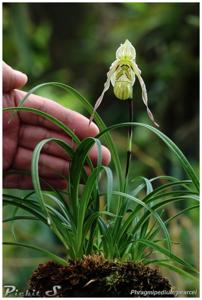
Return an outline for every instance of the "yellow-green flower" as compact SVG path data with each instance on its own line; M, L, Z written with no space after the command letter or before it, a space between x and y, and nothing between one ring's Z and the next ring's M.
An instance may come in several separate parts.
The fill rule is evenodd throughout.
M160 126L155 122L153 115L150 110L148 106L148 100L146 87L144 82L141 76L141 71L138 67L135 60L136 58L136 53L135 49L128 39L124 43L120 45L116 52L116 59L111 65L109 70L107 74L107 79L104 85L104 88L94 107L93 113L91 116L90 121L92 121L95 112L101 103L103 99L105 93L109 88L111 83L113 87L114 93L117 98L121 100L125 100L133 98L133 88L135 81L137 75L142 91L142 98L145 105L147 109L148 116L156 126Z

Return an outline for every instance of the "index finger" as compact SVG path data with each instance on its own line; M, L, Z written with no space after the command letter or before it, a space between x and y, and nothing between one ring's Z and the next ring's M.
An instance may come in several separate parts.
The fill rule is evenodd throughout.
M99 132L99 130L95 123L91 123L89 126L89 119L79 113L66 108L52 100L39 96L31 94L25 102L23 106L34 108L49 114L56 118L67 126L81 139L83 139L89 136L96 136ZM23 123L45 127L57 131L61 131L61 129L49 121L35 114L30 115L30 113L21 111L19 114L20 118ZM16 106L19 105L20 100L27 94L22 91L16 90L15 98Z

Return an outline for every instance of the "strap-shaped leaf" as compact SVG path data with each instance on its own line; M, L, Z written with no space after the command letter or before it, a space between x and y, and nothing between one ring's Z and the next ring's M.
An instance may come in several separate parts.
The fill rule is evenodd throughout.
M63 265L67 265L67 261L63 259L57 255L56 255L53 253L49 251L31 244L22 243L12 242L5 242L2 244L7 245L23 247L31 249L38 251L42 253L46 256L47 256L56 262Z

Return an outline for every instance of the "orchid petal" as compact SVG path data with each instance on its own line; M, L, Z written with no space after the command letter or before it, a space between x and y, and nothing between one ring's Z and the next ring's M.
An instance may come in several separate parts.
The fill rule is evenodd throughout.
M111 78L116 69L117 65L116 60L111 66L107 74L107 79L104 85L104 88L100 96L97 100L93 109L93 111L90 118L89 122L89 126L90 125L94 117L94 115L96 111L100 105L103 99L105 92L109 89L110 85Z
M152 122L156 125L155 126L159 127L159 125L155 120L153 115L148 106L148 100L146 87L144 82L140 74L140 71L136 63L134 63L133 68L134 66L136 76L138 77L139 82L141 86L142 92L142 98L145 105L147 109L147 113Z

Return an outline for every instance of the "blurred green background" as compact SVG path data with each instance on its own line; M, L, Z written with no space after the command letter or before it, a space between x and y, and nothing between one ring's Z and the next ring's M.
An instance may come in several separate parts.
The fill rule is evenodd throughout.
M5 62L29 75L29 81L25 88L27 90L42 82L57 81L68 84L77 89L93 104L101 93L108 69L115 58L115 52L118 46L128 38L135 47L137 54L137 63L140 68L147 87L150 107L163 132L169 136L184 152L196 170L198 169L199 141L199 4L194 3L62 3L6 3L3 7L3 57ZM149 178L153 176L166 174L182 178L184 174L175 161L159 140L150 133L141 128L135 130L133 153L134 168L131 168L131 176L142 175ZM16 248L4 247L4 284L16 284L19 289L23 289L33 269L41 262L45 260L36 253ZM180 240L182 246L176 246L175 253L197 265L198 261L198 214L193 211L172 223L170 230L175 240ZM116 100L111 88L106 94L103 102L98 111L107 125L128 121L127 107L123 101ZM18 223L15 229L20 239L29 240L31 236L34 243L46 244L54 248L58 247L50 233L37 224L26 222L22 224ZM85 109L77 100L53 87L41 90L40 95L53 99L65 106L81 112L87 116ZM141 89L136 81L134 91L135 121L150 123L143 103L141 99ZM179 289L196 289L196 283L166 272L172 282ZM121 154L124 161L126 146L126 129L113 133ZM6 225L4 236L5 240L12 239L10 226ZM171 207L170 211L171 215L177 207ZM23 191L14 191L15 194Z

